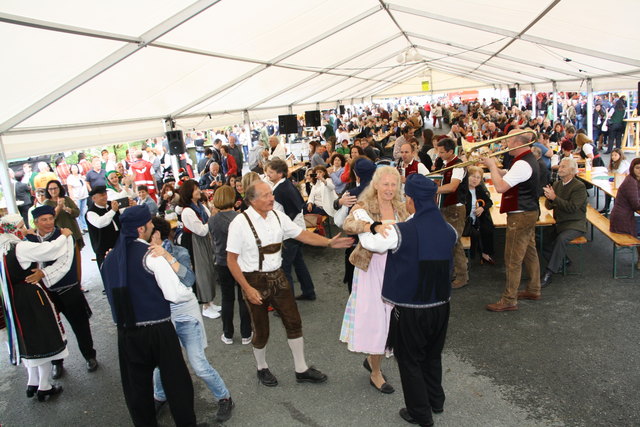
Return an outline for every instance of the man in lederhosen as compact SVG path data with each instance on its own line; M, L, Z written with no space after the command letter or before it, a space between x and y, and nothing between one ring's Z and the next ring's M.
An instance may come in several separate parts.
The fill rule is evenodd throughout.
M518 299L540 300L540 268L535 239L535 227L540 213L539 198L540 192L538 163L529 146L525 146L530 140L530 134L521 134L507 138L507 147L511 149L510 153L514 158L508 171L499 169L494 159L489 157L482 158L483 163L489 168L496 191L502 194L500 213L507 213L507 227L505 241L505 256L506 280L505 289L499 301L495 303L486 305L486 309L493 312L513 311L518 309ZM521 272L523 265L526 270L529 280L524 291L518 292L521 278ZM515 130L509 133L519 132Z
M245 200L250 206L242 215L238 215L230 224L227 245L227 265L233 276L241 287L251 315L253 330L252 344L257 366L257 377L263 385L272 387L278 384L277 379L270 371L266 361L266 346L269 335L268 305L271 305L280 315L287 333L288 343L293 355L297 382L323 383L328 377L317 369L308 367L305 360L301 320L290 284L281 268L282 261L281 248L284 239L293 238L310 245L337 248L348 248L354 240L337 235L332 240L310 232L297 225L284 213L274 210L274 197L270 187L267 183L260 181L246 189Z

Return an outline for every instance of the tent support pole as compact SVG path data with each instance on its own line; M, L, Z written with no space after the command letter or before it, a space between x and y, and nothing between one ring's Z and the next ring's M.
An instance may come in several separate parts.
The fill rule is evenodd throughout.
M2 139L2 135L0 135L0 181L2 185L4 198L5 200L7 209L9 214L14 214L18 213L17 205L15 198L15 192L10 190L14 188L11 182L8 171L8 162L5 151L4 146Z
M590 139L593 139L593 119L594 99L592 82L591 78L587 78L587 114L586 121L587 133ZM597 147L597 141L593 141L595 146Z
M534 84L531 84L531 98L532 114L532 118L537 118L537 96Z
M252 130L252 129L250 117L248 110L244 110L243 112L244 122L250 133Z
M553 122L555 122L558 118L558 108L557 110L558 102L558 96L557 85L556 81L552 81L553 99Z
M175 180L175 186L177 189L177 184L179 180L179 164L177 155L170 155L170 159L172 171L173 176ZM163 121L163 126L165 133L169 130L174 130L174 122L172 118L168 118ZM168 123L168 128L166 127Z

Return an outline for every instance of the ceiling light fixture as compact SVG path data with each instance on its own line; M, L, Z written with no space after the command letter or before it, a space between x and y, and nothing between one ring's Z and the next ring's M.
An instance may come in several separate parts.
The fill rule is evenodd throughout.
M413 45L412 47L408 48L402 52L396 57L396 61L400 64L405 64L411 62L417 62L421 61L425 59Z

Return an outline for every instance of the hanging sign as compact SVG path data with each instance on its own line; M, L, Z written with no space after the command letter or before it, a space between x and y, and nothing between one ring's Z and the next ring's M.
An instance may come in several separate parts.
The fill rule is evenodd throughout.
M429 91L430 89L430 81L422 81L421 85L422 87L422 91Z

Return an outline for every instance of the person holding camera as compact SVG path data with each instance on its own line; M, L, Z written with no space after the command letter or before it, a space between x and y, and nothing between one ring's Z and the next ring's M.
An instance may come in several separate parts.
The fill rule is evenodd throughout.
M304 208L304 214L308 214L327 215L327 214L323 207L323 199L325 190L335 191L335 187L332 180L329 179L327 169L323 166L315 166L310 174L311 184L311 188L308 197L307 203Z
M117 171L111 170L106 173L106 188L108 201L117 201L121 210L129 206L134 205L133 199L137 196L132 188L132 177L128 176L123 178Z
M209 165L209 169L200 179L198 185L201 190L210 190L215 189L224 184L224 179L223 175L220 170L220 164L216 162L211 162Z

